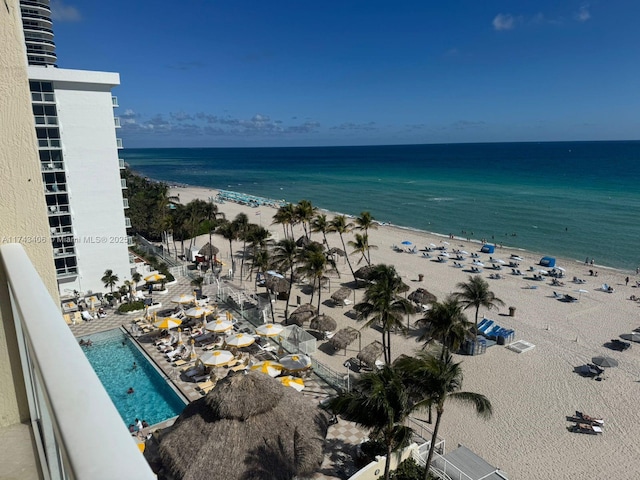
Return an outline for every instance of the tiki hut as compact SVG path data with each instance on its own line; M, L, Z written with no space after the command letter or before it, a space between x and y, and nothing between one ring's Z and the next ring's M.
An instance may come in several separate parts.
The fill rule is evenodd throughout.
M267 276L265 284L266 288L273 292L279 296L284 294L288 294L290 287L290 281L284 278L277 276Z
M366 280L367 281L369 280L374 268L374 266L363 266L354 272L354 276L358 279Z
M286 325L291 325L295 324L302 327L306 321L307 322L316 316L316 311L308 311L295 312L291 313L287 319Z
M306 397L269 376L254 372L226 376L204 397L188 405L172 427L168 427L146 442L145 456L160 480L248 480L272 480L276 471L277 478L288 479L308 477L318 470L323 460L323 446L328 427L327 415Z
M328 254L331 255L337 255L339 256L346 257L346 255L345 251L339 248L334 247L334 248L329 249Z
M368 368L373 369L376 367L376 363L375 363L383 352L383 347L382 343L376 340L362 349L362 351L358 353L357 358L361 363L361 364L365 364Z
M199 255L202 255L208 258L212 258L214 257L219 253L219 249L211 244L212 243L207 242L198 252Z
M344 348L346 352L346 347L352 343L357 337L358 339L360 335L359 331L354 328L350 327L345 327L337 332L329 341L329 343L336 351Z
M347 298L350 297L353 291L351 288L343 286L332 294L331 298L336 304L340 305L344 305Z
M317 313L317 310L315 306L309 303L307 303L301 305L292 312L292 314L295 314L306 311L309 311L315 314Z
M424 305L434 303L437 301L437 297L433 294L423 288L419 288L411 293L407 298L415 303L420 305Z
M327 315L322 314L322 315L317 316L311 321L310 325L310 329L316 330L320 332L331 332L337 330L337 322L331 317Z

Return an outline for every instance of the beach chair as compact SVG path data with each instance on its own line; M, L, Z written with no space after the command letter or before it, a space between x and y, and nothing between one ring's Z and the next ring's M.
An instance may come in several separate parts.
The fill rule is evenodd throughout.
M77 311L73 313L73 318L72 320L73 324L83 323L83 319L81 313L78 311Z
M63 319L64 319L66 324L69 325L75 324L74 320L73 322L70 315L71 314L63 314Z
M494 325L485 330L483 334L485 337L490 338L495 337L495 334L503 328L496 324L494 324Z
M574 433L578 433L596 435L602 433L602 428L598 426L587 423L577 423L574 425L569 427L569 430Z
M478 327L478 331L483 334L494 325L494 320L484 319L488 321L481 327L483 328Z
M485 317L480 322L477 327L479 329L483 328L490 320Z

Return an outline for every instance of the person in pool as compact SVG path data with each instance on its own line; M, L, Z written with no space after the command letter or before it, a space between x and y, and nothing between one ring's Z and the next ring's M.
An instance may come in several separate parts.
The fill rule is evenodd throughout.
M134 392L134 391L133 387L129 387L128 391L127 389L127 394L133 394Z

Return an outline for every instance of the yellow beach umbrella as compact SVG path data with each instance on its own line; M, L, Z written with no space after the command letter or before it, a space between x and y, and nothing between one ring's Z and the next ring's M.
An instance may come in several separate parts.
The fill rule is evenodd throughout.
M255 338L253 336L241 333L237 333L237 334L229 336L225 341L226 345L229 346L241 348L244 347L249 346L255 342Z
M160 281L166 279L166 276L162 274L156 273L154 273L144 277L145 282L149 282L152 283Z
M222 333L227 331L233 328L233 324L228 321L220 319L206 324L205 327L206 330L216 333Z
M300 378L289 375L290 376L279 377L280 382L285 386L291 387L298 391L302 391L305 388L304 381Z
M170 317L167 317L163 318L158 321L154 322L154 325L159 329L171 329L180 326L182 322L182 320L176 318Z
M200 358L200 359L204 365L215 367L221 367L229 364L236 359L235 358L234 355L230 352L226 350L216 350L204 353Z
M282 373L282 365L276 362L268 360L258 362L252 365L249 369L262 373L266 374L272 377L276 377Z
M145 449L145 442L138 442L137 445L141 453L144 453Z
M212 313L211 309L207 307L201 307L197 306L199 307L195 307L188 309L185 313L186 315L193 318L199 318L208 315Z
M305 370L311 367L311 358L305 355L298 355L293 354L282 357L279 361L283 366L285 370L292 371L300 371Z
M272 337L278 336L283 331L284 327L276 324L269 323L260 326L256 329L256 333L261 336Z
M174 303L183 304L187 304L192 303L195 299L195 297L191 294L183 294L172 298L171 301Z

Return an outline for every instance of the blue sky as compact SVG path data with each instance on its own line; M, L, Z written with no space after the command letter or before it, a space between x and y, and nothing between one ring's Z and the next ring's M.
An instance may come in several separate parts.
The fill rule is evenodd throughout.
M59 68L120 72L122 85L114 89L123 126L118 132L126 147L216 147L289 146L640 139L640 27L640 4L637 0L595 1L554 0L522 1L468 0L437 2L423 0L391 1L216 0L150 1L113 0L106 1L51 0Z

